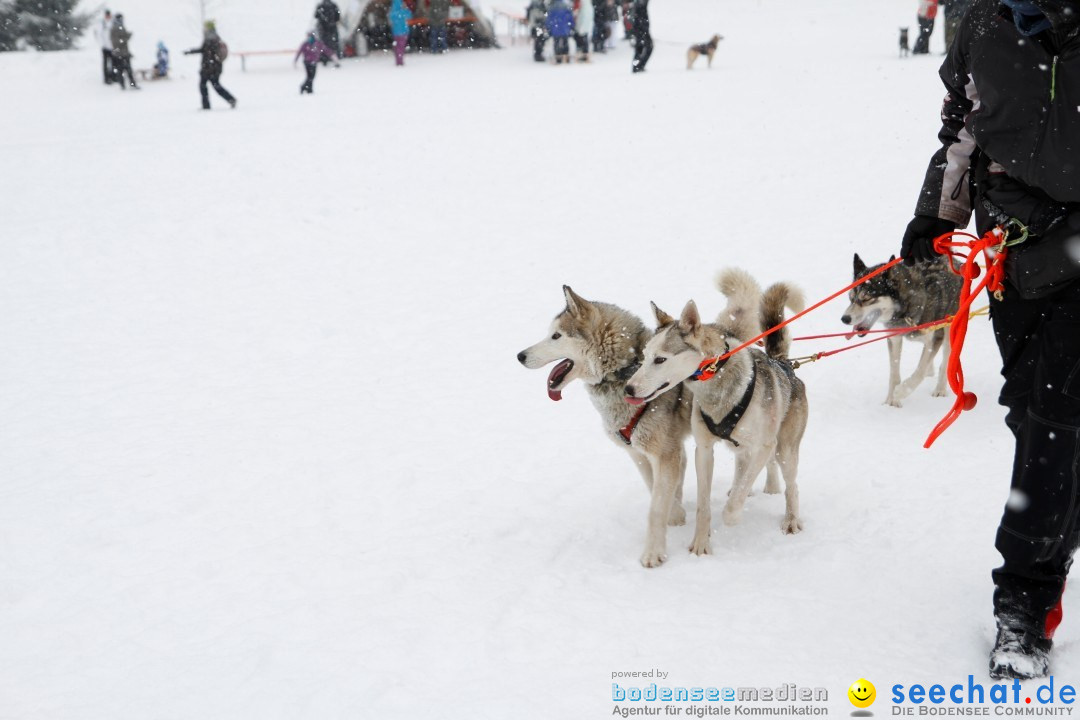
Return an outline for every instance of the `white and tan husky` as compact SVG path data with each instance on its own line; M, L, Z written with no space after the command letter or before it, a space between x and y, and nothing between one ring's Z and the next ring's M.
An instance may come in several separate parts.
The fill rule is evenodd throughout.
M752 346L726 359L711 379L693 380L704 359L719 356L782 321L784 307L800 312L804 304L801 293L789 284L777 283L762 294L758 284L744 271L733 269L718 274L718 286L728 298L728 306L713 324L703 324L693 300L685 306L678 321L653 305L659 329L645 347L641 368L625 384L628 403L654 403L672 388L687 387L694 398L690 427L696 443L695 458L698 489L696 529L690 550L696 554L710 554L711 498L714 443L725 442L736 454L736 475L722 516L727 525L737 524L755 477L767 466L766 493L779 493L779 473L785 481L786 511L780 526L785 534L802 530L797 482L799 450L809 414L805 388L786 359L790 338L785 330L767 337L764 352Z

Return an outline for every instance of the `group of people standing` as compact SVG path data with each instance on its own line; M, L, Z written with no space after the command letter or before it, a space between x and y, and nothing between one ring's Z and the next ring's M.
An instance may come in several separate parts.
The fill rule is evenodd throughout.
M595 52L602 53L614 47L613 40L620 22L619 13L621 8L624 27L628 30L626 37L633 42L635 50L632 72L642 72L652 52L653 44L649 25L648 0L623 0L617 5L615 0L574 0L572 7L564 0L531 0L526 9L526 18L534 44L534 61L545 62L544 49L548 39L552 39L555 64L570 63L569 39L574 37L578 62L588 62L590 41Z
M114 17L110 10L106 9L98 31L98 36L101 44L103 63L104 84L116 84L123 90L129 88L140 89L134 77L131 61L133 55L130 49L130 40L132 33L126 29L123 13L117 13ZM153 70L154 77L166 77L168 70L168 50L159 41L157 61Z
M911 50L912 54L928 54L930 39L934 29L936 19L939 9L943 10L945 23L945 40L946 48L951 46L961 20L971 4L973 0L919 0L917 15L919 33L914 46Z

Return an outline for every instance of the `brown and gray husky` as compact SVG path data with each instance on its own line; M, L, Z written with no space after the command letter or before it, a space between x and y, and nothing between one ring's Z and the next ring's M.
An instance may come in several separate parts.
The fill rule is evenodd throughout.
M536 369L556 361L548 377L547 390L551 400L560 400L563 389L576 379L584 380L592 403L601 415L606 436L629 453L651 494L646 543L640 562L646 567L658 567L666 558L666 525L685 525L685 513L681 501L686 462L685 441L690 432L690 396L680 385L662 397L637 407L625 403L625 382L640 366L643 350L651 334L639 318L613 305L586 300L564 285L565 309L555 317L545 339L519 353L516 358L527 368Z
M960 277L950 271L947 258L943 258L916 266L898 265L860 285L849 292L850 304L840 321L853 326L853 334L862 337L879 321L886 329L897 329L921 325L956 314L959 304ZM903 402L933 370L934 358L941 349L945 349L933 395L938 398L947 394L947 360L949 349L947 329L927 329L888 338L889 360L889 383L885 404L900 408ZM923 350L914 373L901 383L900 376L900 357L904 338L922 344ZM860 279L883 265L868 267L856 253L853 262L854 280Z
M779 493L779 473L785 481L786 509L780 528L787 534L801 531L797 482L799 450L809 414L805 388L786 358L791 339L785 330L767 337L764 351L751 346L730 356L711 379L693 380L703 360L726 353L762 330L782 322L784 306L796 312L803 308L802 294L789 284L777 283L762 294L756 282L745 271L730 269L718 275L718 286L728 298L728 306L713 324L703 324L693 300L686 305L678 321L653 305L659 328L645 348L641 367L625 385L628 403L653 402L676 387L688 387L693 398L691 431L696 443L695 460L698 489L696 527L691 551L697 555L710 553L711 499L714 443L724 441L736 454L736 475L722 516L727 525L737 524L755 477L767 466L766 493Z

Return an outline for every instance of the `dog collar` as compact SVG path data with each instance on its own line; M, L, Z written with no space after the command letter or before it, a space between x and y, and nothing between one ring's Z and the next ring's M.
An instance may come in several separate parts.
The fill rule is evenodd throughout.
M647 409L650 403L644 403L633 416L628 424L616 432L628 446L632 444L631 438L636 426Z
M690 381L707 381L716 375L719 370L723 368L729 358L723 354L707 358L700 364L698 368L688 379Z
M752 373L749 385L738 403L718 424L702 410L700 414L707 427L712 434L724 440L731 442L735 447L739 447L739 443L730 436L749 407L756 385L756 366L752 366Z

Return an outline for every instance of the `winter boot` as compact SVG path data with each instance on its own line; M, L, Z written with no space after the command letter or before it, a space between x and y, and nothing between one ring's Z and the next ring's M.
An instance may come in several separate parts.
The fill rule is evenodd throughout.
M1028 679L1044 677L1049 673L1049 655L1053 642L1040 631L1035 632L1012 626L999 617L999 627L995 646L990 655L989 670L992 679Z

